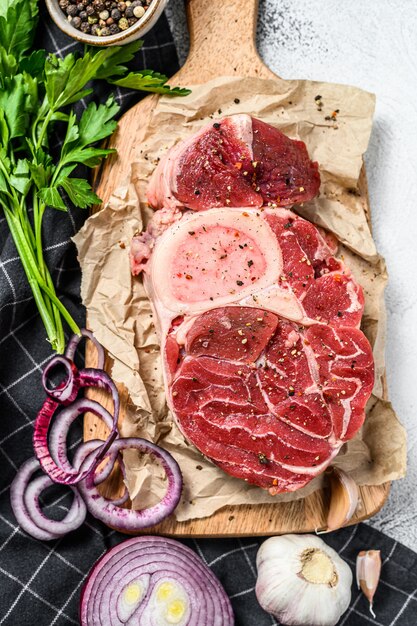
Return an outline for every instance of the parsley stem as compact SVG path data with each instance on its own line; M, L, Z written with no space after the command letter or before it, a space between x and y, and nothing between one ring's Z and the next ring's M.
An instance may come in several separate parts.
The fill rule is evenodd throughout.
M37 140L35 145L37 150L38 149L42 146L48 126L52 116L55 112L53 108L50 108L43 121L39 136Z
M5 216L16 247L18 253L21 259L23 267L34 297L37 306L46 330L48 337L53 349L57 350L57 337L53 320L47 308L38 283L31 270L29 259L27 252L27 244L25 245L22 235L19 231L18 222L17 218L2 201Z

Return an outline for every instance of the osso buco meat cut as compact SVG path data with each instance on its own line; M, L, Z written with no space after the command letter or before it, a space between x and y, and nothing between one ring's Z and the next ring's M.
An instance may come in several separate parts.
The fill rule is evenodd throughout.
M300 488L325 469L346 441L352 438L363 423L365 407L374 383L372 348L359 328L364 306L363 291L345 264L334 256L338 247L334 238L286 208L316 196L320 183L317 165L310 161L304 144L247 115L236 115L211 124L189 139L176 145L157 166L149 186L149 202L157 211L146 232L134 239L131 248L132 272L144 271L144 282L156 314L161 343L168 403L184 436L225 472L276 493Z

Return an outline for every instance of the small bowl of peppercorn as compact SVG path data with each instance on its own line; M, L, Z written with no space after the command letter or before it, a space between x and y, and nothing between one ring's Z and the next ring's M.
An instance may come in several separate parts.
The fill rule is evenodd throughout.
M129 43L143 36L155 23L165 8L167 0L46 0L46 4L52 19L63 32L83 43L99 46L121 45Z

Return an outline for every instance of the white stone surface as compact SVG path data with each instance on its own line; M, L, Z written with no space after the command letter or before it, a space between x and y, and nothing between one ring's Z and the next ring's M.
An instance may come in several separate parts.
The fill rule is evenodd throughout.
M261 56L270 68L284 78L304 78L356 85L377 94L377 104L372 136L366 159L374 233L378 249L386 257L390 278L386 298L388 313L387 369L390 397L397 412L408 433L408 471L406 479L394 482L388 504L369 523L415 550L417 546L417 263L417 3L413 0L351 0L345 3L338 0L265 0L260 2L257 42ZM188 39L182 2L174 0L168 5L168 14L180 54L181 63L186 59Z

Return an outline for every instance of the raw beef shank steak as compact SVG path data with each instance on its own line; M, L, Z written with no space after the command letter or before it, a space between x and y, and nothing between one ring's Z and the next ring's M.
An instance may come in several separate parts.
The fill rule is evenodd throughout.
M149 190L149 201L158 209L146 232L133 240L131 250L133 273L144 270L144 284L155 310L161 346L168 403L184 436L225 472L269 490L271 494L299 489L326 468L345 442L352 438L361 426L374 380L372 350L359 328L364 306L363 291L343 262L334 256L337 246L333 237L284 207L311 198L319 191L318 166L310 161L304 143L289 139L277 130L244 114L211 125L173 148L156 168Z

